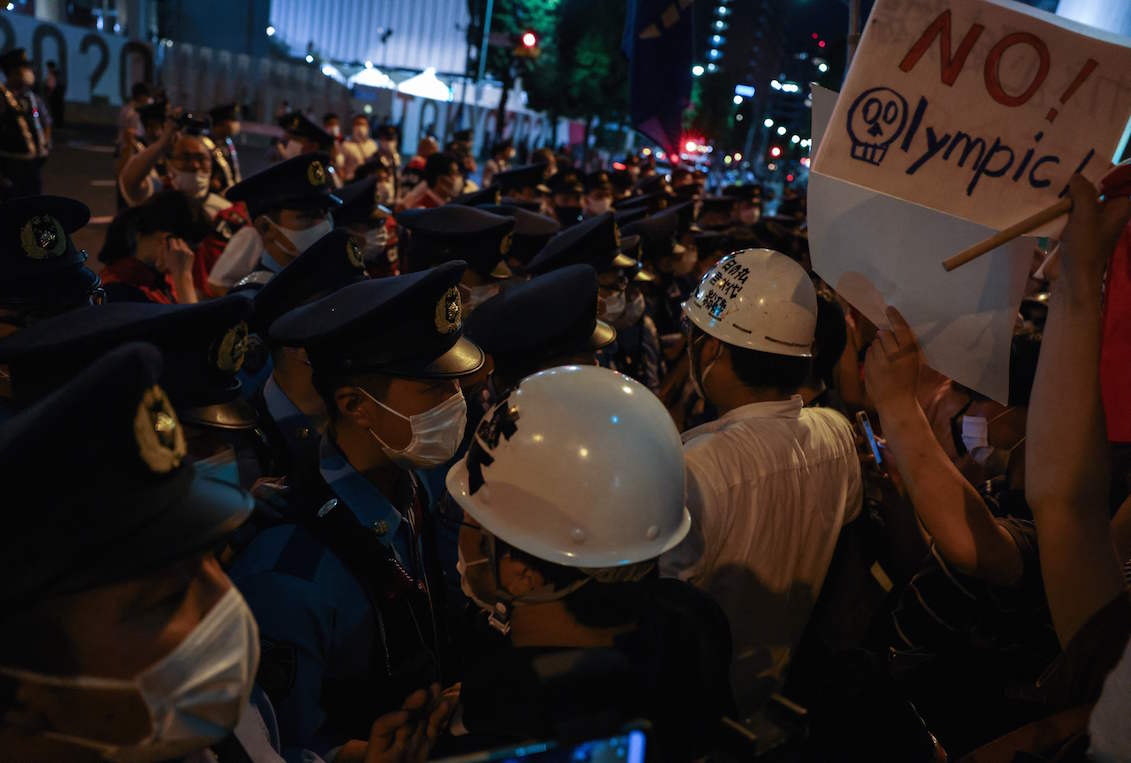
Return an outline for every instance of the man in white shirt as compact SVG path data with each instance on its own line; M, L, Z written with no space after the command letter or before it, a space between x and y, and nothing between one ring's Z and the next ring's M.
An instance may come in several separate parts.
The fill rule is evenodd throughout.
M735 656L732 679L741 712L752 713L779 687L824 581L840 531L860 513L862 495L860 467L851 426L843 416L829 409L806 409L796 391L806 379L817 316L815 289L803 268L785 255L767 250L749 250L723 259L704 279L684 310L692 325L688 348L692 381L720 412L720 419L683 433L688 489L687 504L693 520L690 536L661 559L661 573L693 582L713 596L730 618Z
M351 134L341 143L341 149L344 159L342 170L344 182L349 182L355 179L354 175L358 167L367 162L377 154L378 145L370 136L369 124L368 119L364 114L357 114L353 120Z

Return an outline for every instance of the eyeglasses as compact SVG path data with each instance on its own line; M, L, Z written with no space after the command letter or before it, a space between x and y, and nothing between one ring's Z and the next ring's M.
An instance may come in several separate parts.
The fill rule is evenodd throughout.
M186 168L191 167L195 169L202 169L206 170L211 168L211 158L208 154L200 153L195 154L184 154L174 155L171 159L172 163L179 167Z

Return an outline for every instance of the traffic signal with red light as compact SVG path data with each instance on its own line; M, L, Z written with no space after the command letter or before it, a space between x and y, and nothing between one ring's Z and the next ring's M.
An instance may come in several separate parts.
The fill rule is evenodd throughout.
M772 145L769 150L770 157L776 159L782 156L783 151L781 147L777 145Z
M537 33L528 29L523 32L519 35L517 43L514 48L514 56L521 58L536 58L540 55L539 40Z

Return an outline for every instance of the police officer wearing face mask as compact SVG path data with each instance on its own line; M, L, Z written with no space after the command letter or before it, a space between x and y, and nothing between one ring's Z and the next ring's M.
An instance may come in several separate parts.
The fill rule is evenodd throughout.
M437 494L416 471L443 464L454 456L463 434L466 412L459 379L483 366L483 351L462 337L462 311L458 283L465 265L455 261L424 272L356 283L281 316L271 327L272 341L305 349L313 371L313 384L324 401L328 423L320 448L318 490L297 496L290 520L261 531L234 561L231 573L259 620L263 649L261 683L278 710L285 747L307 745L319 753L367 737L371 723L384 711L398 707L406 695L433 682L450 683L442 605L443 583L438 579L430 511Z
M334 228L330 210L340 205L341 199L333 193L329 155L314 153L301 155L272 166L229 189L227 195L229 201L245 203L252 225L243 226L234 234L208 274L208 286L215 294L223 294L254 270L266 270L277 273L315 242Z
M205 750L238 750L244 757L219 754L219 760L267 760L255 750L270 750L264 723L248 706L260 654L257 626L244 600L222 570L213 554L252 511L251 497L237 488L202 476L187 458L185 433L161 385L161 356L148 345L131 344L107 354L57 392L0 428L0 474L8 500L31 510L10 512L2 542L0 686L0 746L7 760L101 760L145 763L171 760ZM66 479L40 480L44 463L66 463Z
M406 232L401 248L403 252L402 268L409 273L454 260L466 261L467 265L460 280L461 289L464 293L464 312L468 313L499 292L504 281L513 275L506 259L512 247L515 224L514 218L493 214L477 208L459 205L446 205L440 208L411 210L399 214L396 221Z
M379 177L370 176L345 185L338 194L343 203L334 213L335 229L346 229L360 249L366 269L372 269L373 276L397 275L398 255L396 247L389 245L390 229L395 229L390 209L379 202L381 191Z
M608 172L600 169L591 173L586 177L585 188L586 193L583 202L583 216L587 218L597 216L612 210L612 186Z
M51 119L41 99L31 90L36 81L34 69L24 48L16 48L0 57L0 66L5 76L5 84L0 87L0 172L11 184L10 195L15 196L42 194L41 172L48 155L51 142Z

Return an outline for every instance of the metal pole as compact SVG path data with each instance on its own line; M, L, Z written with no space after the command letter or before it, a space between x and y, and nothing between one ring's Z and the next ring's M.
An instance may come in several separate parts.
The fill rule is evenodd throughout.
M480 52L478 73L476 83L478 85L485 75L486 62L493 9L493 0L487 0L486 11L484 21Z
M849 20L847 40L846 71L850 66L861 36L860 31L860 0L849 0Z

